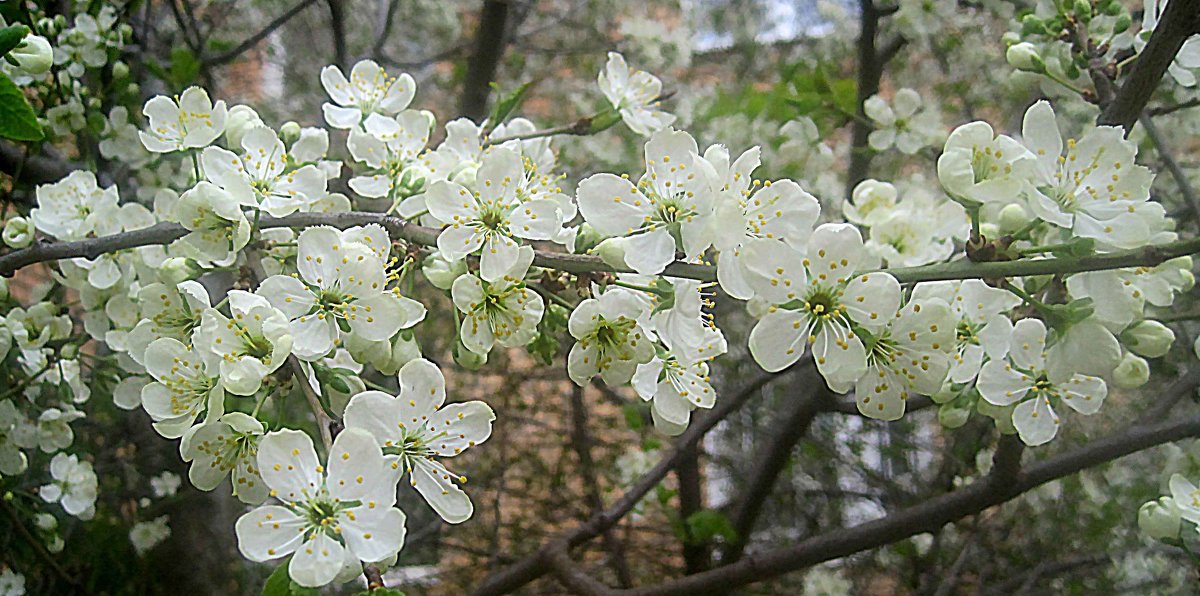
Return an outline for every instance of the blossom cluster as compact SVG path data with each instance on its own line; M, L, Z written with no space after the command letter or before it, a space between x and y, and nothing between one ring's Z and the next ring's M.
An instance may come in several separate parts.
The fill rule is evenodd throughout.
M606 107L590 120L601 130L619 121L646 140L639 172L593 172L570 188L548 133L527 119L447 121L438 135L435 114L415 108L416 80L367 61L321 69L324 126L268 125L249 105L228 105L197 86L145 102L141 119L121 108L110 111L99 151L107 158L150 171L130 200L86 170L38 187L29 218L8 218L2 239L14 250L29 246L38 234L61 242L82 241L176 223L178 240L58 261L54 280L79 298L82 329L51 299L11 306L0 321L0 354L15 358L29 385L0 401L0 475L23 475L34 449L53 456L39 497L84 520L93 515L98 481L90 462L66 451L100 365L81 345L103 342L118 383L112 394L118 407L146 412L160 436L177 441L192 486L205 491L225 486L249 509L234 527L242 555L259 562L290 556L288 574L300 586L317 587L361 576L364 565L392 566L404 545L406 516L397 506L397 486L404 480L448 523L464 523L475 511L460 476L443 462L489 439L496 413L483 401L447 402L446 378L418 340L428 313L442 307L455 316L454 361L480 367L494 350L524 348L553 360L556 336L571 337L565 372L577 384L627 385L647 403L656 429L673 436L687 430L693 411L717 405L712 362L731 348L714 315L716 299L737 299L754 321L746 349L761 368L775 374L810 357L829 390L852 394L862 416L898 420L915 396L931 396L948 428L979 411L1032 447L1057 436L1065 408L1086 416L1098 412L1112 387L1133 388L1147 381L1150 359L1166 355L1175 335L1152 315L1193 284L1188 257L1142 267L993 280L914 281L913 268L946 263L962 250L975 261L1046 255L1101 255L1175 240L1174 223L1149 193L1154 177L1120 129L1098 125L1064 141L1048 101L1029 106L1019 135L998 134L987 122L971 122L944 135L937 113L908 88L866 101L873 150L911 156L942 143L936 182L863 180L841 207L806 190L802 179L760 179L761 147L734 154L722 144L701 145L662 108L662 81L611 53L596 82ZM122 42L103 13L62 33L54 52L68 78L104 64ZM263 414L265 404L305 396L324 441ZM811 120L796 120L785 133L817 168L831 160ZM141 521L129 537L141 553L169 536L166 518ZM290 226L299 214L352 214L336 226ZM69 101L53 129L67 135L77 110ZM555 262L588 263L569 285ZM367 390L367 378L394 378L395 391ZM335 159L330 138L345 138L347 161ZM1196 490L1173 480L1176 503ZM352 213L352 209L382 201L382 213ZM217 289L215 273L232 274L236 284ZM51 405L41 398L47 385L60 387ZM173 482L161 479L154 492L174 493ZM339 418L336 434L323 422Z

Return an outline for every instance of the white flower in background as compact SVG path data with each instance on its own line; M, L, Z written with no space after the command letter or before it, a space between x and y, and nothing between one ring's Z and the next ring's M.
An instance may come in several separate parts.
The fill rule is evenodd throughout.
M476 193L455 182L439 181L431 185L426 194L426 204L431 214L445 225L437 240L439 250L446 259L459 260L479 250L480 255L480 276L487 281L495 281L513 268L519 257L518 239L535 240L550 240L558 234L562 226L558 202L548 199L532 199L521 196L520 188L526 174L520 155L508 149L496 148L485 155L476 177Z
M72 329L72 321L68 314L58 315L58 304L46 301L35 304L28 309L15 306L7 315L8 327L21 350L28 351L40 349L50 341L68 338Z
M77 169L56 183L37 186L36 193L38 206L31 210L30 217L37 229L61 241L72 241L81 240L94 232L98 224L110 217L117 207L119 196L115 185L103 189L99 188L94 173Z
M791 180L768 181L763 183L751 180L751 173L759 164L757 148L747 151L730 165L728 152L722 147L714 145L705 152L704 157L713 167L720 181L714 214L711 220L713 245L719 252L717 263L717 276L722 288L734 298L747 299L754 295L747 283L741 249L746 243L756 238L772 238L780 240L797 249L803 249L814 224L821 212L818 200Z
M907 400L914 394L931 395L940 390L951 367L951 354L955 347L955 315L946 302L937 298L911 300L891 318L887 326L877 334L867 349L868 372L856 383L855 393L858 409L865 416L882 420L897 420L903 416Z
M844 202L842 206L843 215L847 221L863 226L871 226L886 221L898 202L899 194L895 186L891 183L872 179L866 179L856 185L852 192L851 201Z
M214 490L227 476L231 477L234 495L244 503L255 505L262 503L267 497L269 490L260 473L257 460L259 442L265 431L263 423L242 412L230 412L192 428L181 440L180 451L183 461L190 462L189 479L196 488L206 491Z
M237 196L208 181L202 181L181 195L174 207L173 217L190 232L178 241L190 249L196 258L224 265L230 264L236 259L238 252L248 244L252 227L242 210L242 206L254 206L253 196Z
M59 502L67 513L82 520L90 520L95 512L94 506L97 495L97 478L90 462L79 460L77 456L59 453L51 460L50 470L53 481L39 489L38 493L45 502L50 503Z
M374 114L367 117L363 128L352 128L346 145L355 161L364 163L373 170L353 178L347 183L356 193L369 198L391 197L395 199L404 198L423 189L425 184L418 185L418 181L432 177L423 161L418 159L428 143L435 121L430 113L414 110L404 110L393 118Z
M1017 404L1012 414L1012 421L1023 442L1032 447L1047 443L1057 434L1060 420L1052 408L1051 401L1063 404L1082 414L1091 415L1099 410L1107 394L1107 386L1102 378L1077 374L1051 376L1047 371L1046 356L1046 328L1039 319L1021 319L1014 327L1007 360L992 360L984 364L979 373L976 386L981 396L990 403L1001 407Z
M922 195L915 195L904 200L888 211L886 217L872 225L866 247L869 252L893 267L917 266L947 260L955 250L954 241L969 229L969 222L962 206L947 200L937 201L931 197L922 199Z
M289 162L289 155L274 130L263 126L251 129L242 136L241 145L244 152L240 157L220 147L208 147L204 149L201 160L206 178L234 197L238 205L259 206L272 216L281 217L299 211L306 211L311 204L327 194L327 181L325 175L317 166L309 164L295 168Z
M662 83L658 78L646 72L629 68L621 54L609 51L605 68L598 76L599 87L614 109L619 111L624 122L634 132L643 136L649 136L671 125L675 120L675 116L659 109L662 90Z
M160 338L150 344L145 353L145 367L156 382L148 384L142 389L142 405L154 421L154 428L165 438L176 438L182 436L193 424L195 420L206 408L210 410L210 416L220 416L225 392L219 381L218 357L210 352L197 351L172 338Z
M168 516L164 515L147 522L137 522L130 530L129 537L138 555L142 555L164 541L172 534L168 524Z
M416 92L416 83L409 74L403 73L396 77L389 76L385 70L372 60L362 60L354 65L348 81L339 66L331 65L323 68L320 75L321 83L333 102L323 104L322 108L327 123L334 128L349 129L359 126L369 114L377 113L386 116L395 115L409 106Z
M537 327L542 318L545 308L543 297L525 287L524 278L533 259L533 250L529 247L521 247L521 255L513 269L497 280L487 282L472 274L461 275L454 282L451 289L452 297L456 306L464 315L460 330L460 336L465 347L473 352L484 355L488 354L496 343L504 347L517 347L527 345L537 334Z
M652 337L642 325L649 315L648 303L634 292L618 287L610 287L602 295L582 301L572 313L568 322L569 333L577 340L568 357L568 374L575 383L582 386L598 373L608 385L623 385L629 382L638 365L648 363L654 355Z
M144 166L150 159L151 155L145 148L140 139L138 127L130 121L129 112L125 106L115 106L109 113L97 147L104 158L121 162L136 168Z
M153 495L157 498L165 498L174 496L181 485L181 479L176 473L165 471L160 474L151 478L150 483Z
M41 412L35 420L31 421L21 418L13 438L17 444L24 448L30 449L39 448L43 452L48 454L63 450L71 446L74 440L74 433L70 426L73 421L86 417L84 413L67 404L63 404L63 408L53 407L47 408Z
M811 118L804 116L786 122L779 130L779 134L784 138L776 157L789 163L793 163L799 166L799 171L806 172L817 172L831 167L834 162L833 150L825 143L817 126Z
M1137 145L1125 139L1123 129L1109 126L1089 127L1079 141L1068 139L1065 144L1058 131L1054 113L1049 103L1043 100L1036 103L1027 110L1022 127L1025 145L1036 155L1034 174L1027 188L1030 208L1044 221L1071 231L1074 235L1093 239L1105 245L1125 249L1145 245L1157 230L1151 228L1152 219L1162 216L1148 203L1153 174L1149 169L1136 164Z
M937 112L930 108L922 109L922 99L916 91L905 87L896 92L890 104L878 94L866 100L863 107L866 115L874 124L874 129L869 136L869 143L872 149L883 152L894 146L904 154L913 155L925 147L937 142L943 134Z
M996 135L990 125L980 120L957 127L949 136L937 164L938 176L942 186L950 196L956 200L970 204L983 203L1005 203L1016 202L1029 174L1033 167L1033 155L1015 140L1005 135Z
M1200 524L1200 489L1180 473L1174 473L1169 480L1169 486L1174 504L1177 508L1181 517L1195 524Z
M1003 358L1008 352L1013 326L1006 313L1021 304L1021 299L1010 292L992 287L980 280L921 282L912 291L912 300L940 299L948 303L956 316L953 363L949 373L949 380L955 383L968 383L976 377L986 357L994 360Z
M232 319L211 308L204 311L201 326L193 338L197 350L206 350L219 357L221 383L225 390L236 395L253 395L258 391L265 377L279 368L290 354L293 342L289 319L280 311L272 307L266 298L242 290L232 290L227 293Z
M257 292L291 320L292 350L297 357L310 361L322 358L336 347L341 332L339 325L345 323L351 332L371 341L389 340L397 331L413 326L425 317L425 308L421 303L401 295L398 288L388 290L383 261L390 249L390 238L378 224L341 231L327 227L310 227L299 235L297 265L300 276L276 275L263 281Z
M858 274L874 267L858 229L848 224L822 224L810 236L807 257L780 242L767 239L756 241L747 248L748 279L757 296L773 305L752 330L749 340L750 352L763 369L772 372L783 370L797 361L811 344L817 367L832 390L846 392L867 370L867 353L856 327L874 333L881 332L900 307L901 294L898 282L888 273Z
M25 577L9 568L6 567L0 571L0 596L23 596L26 594Z
M20 449L15 439L19 427L25 423L24 418L10 399L4 399L0 404L0 477L17 475L23 473L27 467L27 457Z
M1171 74L1176 83L1184 87L1196 87L1198 80L1194 70L1200 68L1200 36L1194 35L1184 41L1182 46L1177 52L1167 71ZM1134 49L1139 53L1143 50L1149 39L1149 34L1156 28L1169 0L1143 0L1142 33L1134 37Z
M190 344L193 330L200 325L203 313L211 304L207 290L198 282L189 280L174 284L152 283L140 289L137 294L138 305L141 309L140 320L129 333L127 340L128 354L139 364L145 364L144 356L149 344L160 338L170 338Z
M369 433L356 429L346 429L339 434L330 449L327 464L320 464L311 439L303 432L287 429L266 435L259 444L258 462L263 478L280 504L259 507L241 516L235 526L239 550L251 561L262 562L295 553L288 565L289 577L303 587L319 587L332 582L346 564L357 565L357 561L376 562L389 558L402 548L405 535L405 514L395 507L396 474Z
M434 457L453 457L467 449L485 441L490 437L495 416L491 408L481 400L444 405L446 395L444 378L437 366L421 357L406 364L399 373L400 394L395 397L379 391L367 391L354 396L347 405L344 419L347 429L360 429L369 433L389 459L399 458L400 467L409 474L410 483L447 523L460 523L471 517L474 509L470 499L457 485L467 480L452 473Z
M625 178L607 173L596 174L580 182L577 192L577 202L584 219L602 235L612 237L625 237L625 262L641 275L659 274L674 260L677 247L674 234L678 234L682 242L682 250L689 259L698 258L712 243L710 224L716 198L717 174L710 163L699 155L695 140L686 131L664 130L653 135L645 146L646 172L636 186Z
M158 153L205 147L214 142L224 131L227 114L225 101L212 102L205 90L198 87L190 87L175 99L160 95L146 102L142 112L148 119L148 129L138 133L147 150Z
M258 113L251 107L247 105L235 105L227 110L226 126L224 132L227 146L231 148L241 147L245 134L257 127L266 127Z
M1170 307L1174 300L1174 293L1184 291L1191 286L1191 273L1192 261L1190 256L1171 260L1152 268L1142 267L1078 273L1067 277L1066 282L1069 296L1074 299L1091 298L1094 317L1112 328L1121 329L1141 317L1147 304L1162 308Z

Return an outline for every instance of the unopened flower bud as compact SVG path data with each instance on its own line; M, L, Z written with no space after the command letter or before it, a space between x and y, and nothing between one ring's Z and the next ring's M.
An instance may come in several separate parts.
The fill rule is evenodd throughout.
M1138 525L1141 531L1150 538L1157 540L1177 540L1180 534L1181 522L1181 514L1179 509L1172 498L1163 496L1156 501L1150 501L1143 504L1138 513Z
M1143 320L1127 328L1121 335L1121 341L1132 351L1141 356L1149 358L1157 358L1167 354L1175 338L1174 332L1165 325L1160 322L1152 320Z
M459 342L457 342L453 350L453 357L456 363L464 368L472 371L477 370L487 363L487 356L476 353L468 349Z
M1001 233L1010 234L1016 232L1029 223L1030 217L1022 206L1017 204L1010 204L1002 208L998 216L998 227Z
M980 233L984 239L996 239L1002 235L999 226L991 222L984 222L980 224Z
M450 290L455 280L460 276L466 273L467 269L466 260L451 262L437 254L424 260L422 271L431 284L442 290Z
M130 73L130 69L127 63L123 61L116 61L112 67L112 74L114 79L119 80L127 78Z
M181 257L175 257L164 260L159 267L158 271L160 279L165 283L170 284L177 284L181 282L198 278L204 273L204 270L197 261L189 258Z
M599 256L604 263L616 269L627 269L628 266L625 261L625 253L624 238L608 238L599 243L592 251L593 254Z
M1127 14L1122 14L1116 18L1113 28L1114 34L1120 34L1128 30L1132 23L1131 17Z
M589 252L605 239L589 224L585 222L579 226L575 237L574 248L573 252L577 254L585 254Z
M290 145L295 142L301 137L302 129L298 123L294 121L288 121L281 126L279 132L280 139L284 141L284 143Z
M242 139L247 132L256 127L265 125L255 110L245 105L237 105L228 109L226 122L225 135L229 148L240 151Z
M1010 31L1003 34L1001 39L1005 46L1008 47L1016 44L1021 42L1021 37L1019 33L1012 31Z
M39 18L36 24L36 30L41 34L45 36L52 37L56 36L58 34L59 30L53 19L48 17Z
M1006 59L1011 66L1023 71L1039 73L1045 72L1046 68L1037 47L1028 42L1022 42L1009 47L1006 52Z
M1148 363L1142 358L1132 353L1126 353L1119 365L1115 368L1112 374L1114 386L1124 389L1134 389L1143 385L1150 379L1150 369Z
M959 404L952 402L940 406L938 412L939 423L944 427L948 429L956 429L962 427L969 419L971 412L969 408L963 407Z
M27 74L32 75L39 75L48 71L53 63L53 51L49 43L45 38L38 35L28 35L7 55L16 61L17 67Z
M3 242L8 246L15 249L25 248L32 243L34 236L34 227L25 217L11 217L5 224L2 234Z
M78 355L79 347L75 344L65 344L60 350L60 355L63 360L74 360Z

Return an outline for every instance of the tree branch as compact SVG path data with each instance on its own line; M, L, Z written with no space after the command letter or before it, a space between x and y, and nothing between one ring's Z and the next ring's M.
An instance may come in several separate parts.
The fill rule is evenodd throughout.
M916 267L890 268L885 270L902 283L929 281L1010 277L1050 274L1063 274L1143 266L1155 266L1171 259L1200 252L1200 237L1161 245L1081 257L1066 257L987 262L972 262L964 259ZM168 244L188 233L181 225L163 222L147 228L73 242L42 241L27 248L8 252L0 257L0 276L10 276L19 269L36 263L74 258L96 259L103 254L144 246ZM413 224L399 217L369 212L346 212L342 213L298 213L280 218L262 216L258 228L301 228L325 225L342 229L374 223L382 225L393 238L425 246L435 246L439 230ZM535 250L534 265L570 273L608 272L629 273L631 269L610 267L597 256ZM716 281L715 267L675 261L663 271L664 276L710 281Z
M510 3L506 0L484 0L480 15L475 41L475 49L469 60L459 110L460 115L475 121L481 120L487 114L487 104L491 89L490 85L495 79L497 67L504 52Z
M25 147L4 141L0 141L0 171L12 176L18 181L30 184L38 184L56 182L81 166L49 153L51 148L43 145L40 154L28 155Z
M816 385L813 391L796 399L790 412L778 421L769 444L755 456L755 465L742 486L741 494L730 515L735 537L722 558L722 564L727 565L740 559L766 502L779 475L785 468L791 456L792 449L807 433L816 415L830 407L832 394L821 380L808 379Z
M642 596L703 593L718 586L722 589L745 585L895 542L922 532L934 531L943 525L1008 501L1031 489L1046 483L1156 445L1200 435L1200 416L1153 425L1134 426L1121 433L1098 439L1072 451L1048 458L1013 475L1020 457L1019 447L1002 441L998 447L992 474L962 489L929 499L919 504L853 527L833 530L800 542L792 546L748 557L730 566L656 585L619 593Z
M864 104L872 96L878 93L884 68L907 41L901 36L896 36L882 48L877 47L877 38L880 19L894 12L889 9L879 10L873 0L860 0L860 31L857 43L857 82L856 115L851 124L850 162L847 170L846 201L850 200L853 190L858 183L867 178L872 155L868 142L873 127L865 112Z
M232 49L212 57L206 58L202 61L209 66L222 65L231 62L247 51L254 47L260 42L292 18L311 5L315 4L316 0L303 0L270 22L261 30L243 41Z
M606 510L580 526L562 533L516 563L490 575L472 592L478 596L501 594L511 592L549 572L551 567L551 556L557 551L565 551L595 537L613 526L622 518L677 465L690 447L696 444L718 423L759 393L772 380L779 377L777 373L761 375L737 393L723 398L706 416L698 417L676 441L672 451L643 476L615 503ZM811 357L806 357L794 366L806 365L811 361Z
M1167 5L1147 44L1137 58L1112 102L1105 108L1097 123L1124 127L1127 135L1142 112L1156 88L1185 41L1192 35L1200 33L1200 0L1172 0Z
M1139 120L1147 135L1156 149L1160 159L1176 183L1185 202L1192 211L1194 216L1200 221L1200 199L1186 174L1172 153L1166 140L1149 114L1143 114Z

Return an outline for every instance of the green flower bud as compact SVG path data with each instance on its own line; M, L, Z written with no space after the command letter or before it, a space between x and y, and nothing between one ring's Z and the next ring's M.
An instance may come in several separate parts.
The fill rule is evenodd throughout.
M65 344L60 350L60 356L65 360L74 360L78 355L79 349L76 344Z
M464 368L472 371L477 370L487 363L487 356L478 354L467 349L463 346L461 342L456 342L453 351L453 357L456 363Z
M49 43L45 38L38 35L28 35L7 55L16 61L17 67L25 73L31 75L39 75L48 71L53 63L53 51Z
M1010 234L1019 230L1027 225L1031 219L1022 206L1017 204L1010 204L1002 208L998 217L998 224L999 231L1005 234Z
M460 276L467 273L467 265L465 260L451 262L438 255L425 259L422 271L431 284L442 290L450 290L454 281Z
M181 257L166 258L159 267L158 272L160 278L164 283L171 284L176 284L186 281L195 279L201 276L204 272L204 270L197 261L189 258Z
M1044 22L1036 16L1032 14L1026 14L1021 21L1021 37L1027 37L1034 35L1042 35L1048 33Z
M1134 389L1143 385L1149 380L1150 370L1148 363L1142 358L1132 353L1126 353L1121 362L1112 373L1114 386L1124 389Z
M284 142L289 145L296 142L301 136L302 130L299 124L294 121L287 121L280 127L279 136Z
M575 238L574 251L577 254L586 254L597 246L597 245L605 239L589 224L585 222L580 225Z
M605 264L616 269L627 269L628 266L625 261L625 255L624 238L608 238L599 243L591 252L601 258Z
M245 105L236 105L229 109L227 113L225 135L228 147L240 151L242 140L247 132L256 127L265 125L255 110Z
M1128 14L1123 14L1118 17L1113 26L1114 34L1119 34L1128 30L1132 24L1132 20Z
M1140 530L1150 538L1161 541L1166 540L1177 540L1180 534L1181 522L1181 512L1171 497L1164 496L1156 501L1150 501L1143 504L1138 513L1138 525Z
M116 61L112 67L112 74L114 79L121 80L127 78L130 73L130 68L124 61Z
M1175 340L1175 334L1170 328L1160 322L1153 320L1143 320L1128 327L1120 336L1121 341L1125 346L1138 355L1149 358L1157 358L1166 354Z
M1003 34L1001 39L1005 46L1008 47L1016 44L1021 42L1021 37L1019 33L1012 31L1010 31Z
M6 245L15 249L25 248L31 244L34 238L34 227L25 217L12 217L5 223L2 235L3 240Z
M971 412L969 408L960 407L956 402L951 402L940 406L938 412L939 423L944 427L948 429L954 429L962 427L969 419Z
M1046 68L1037 47L1028 42L1022 42L1009 47L1006 52L1006 59L1010 65L1019 70L1028 72L1041 73L1045 72Z

